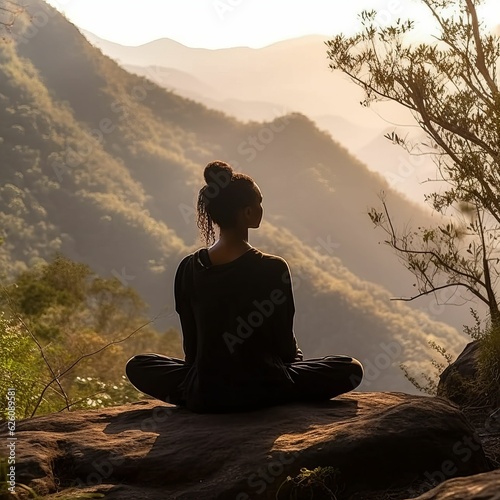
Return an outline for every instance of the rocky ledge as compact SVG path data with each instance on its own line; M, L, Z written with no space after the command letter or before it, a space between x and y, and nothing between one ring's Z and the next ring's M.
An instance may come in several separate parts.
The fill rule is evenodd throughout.
M235 414L197 414L151 399L127 405L97 410L64 412L19 421L16 431L16 481L29 486L48 499L77 498L84 493L103 493L106 499L162 500L213 499L237 500L290 498L290 488L295 488L295 498L301 498L297 489L304 483L295 480L302 472L320 467L331 472L314 498L373 499L383 492L401 490L416 496L447 479L487 472L491 469L478 437L461 411L443 399L397 393L375 393L354 392L323 403L293 404ZM453 488L467 488L476 479L463 477L452 484ZM433 492L426 492L422 498L468 498L452 496L426 496ZM491 477L498 482L499 475L496 471Z
M467 477L451 479L441 484L430 491L418 497L416 500L463 500L467 499L496 500L500 499L500 468L491 472L476 475Z

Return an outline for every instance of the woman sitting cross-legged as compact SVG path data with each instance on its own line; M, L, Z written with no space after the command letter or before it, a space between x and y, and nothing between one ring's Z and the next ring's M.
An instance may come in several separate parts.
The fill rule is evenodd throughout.
M204 171L206 184L201 188L198 198L198 225L208 245L184 257L178 266L174 282L175 307L181 322L185 360L152 353L135 355L126 364L126 375L138 390L155 398L202 413L243 411L296 401L313 401L326 400L355 389L363 378L363 368L359 361L349 356L334 355L304 360L293 333L294 303L290 271L284 258L262 252L248 243L248 228L259 228L263 212L261 191L250 176L234 172L226 162L217 161L208 164ZM214 224L220 228L219 240L215 241Z

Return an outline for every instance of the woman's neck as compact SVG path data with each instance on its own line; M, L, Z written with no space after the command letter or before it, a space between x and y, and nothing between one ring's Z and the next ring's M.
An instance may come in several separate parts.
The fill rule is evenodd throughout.
M248 229L247 228L240 230L230 230L220 231L218 243L224 246L237 248L242 247L249 246L248 239Z
M248 243L248 231L246 231L246 234L233 231L221 231L219 238L213 245L209 248L213 250L220 250L224 252L237 253L241 253L253 247Z

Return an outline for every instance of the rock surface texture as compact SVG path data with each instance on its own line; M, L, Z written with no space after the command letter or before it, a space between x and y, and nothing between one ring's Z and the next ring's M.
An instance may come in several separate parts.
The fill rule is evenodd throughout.
M476 379L478 371L477 367L480 350L480 342L476 340L467 344L463 351L452 364L451 364L440 374L437 392L438 396L444 397L455 403L460 405L468 403L474 396L467 384L467 381L472 381Z
M500 469L494 471L467 477L450 479L422 495L417 497L415 500L460 500L469 499L496 500L500 500Z
M340 472L334 488L337 498L361 498L359 494L409 486L419 481L432 482L489 471L490 467L477 436L462 413L443 399L398 393L352 393L321 403L283 405L251 412L230 414L197 414L151 399L127 405L96 410L64 412L19 421L17 427L17 480L50 499L67 498L86 492L102 492L106 499L162 500L246 499L275 499L280 486L288 476L296 477L302 468L314 469L319 466L333 466Z

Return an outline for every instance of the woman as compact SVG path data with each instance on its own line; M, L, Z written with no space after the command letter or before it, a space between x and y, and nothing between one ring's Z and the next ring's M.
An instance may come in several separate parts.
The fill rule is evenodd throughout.
M362 381L363 369L360 362L348 356L328 356L304 361L293 332L294 304L289 266L283 258L262 252L248 244L248 228L259 228L263 213L261 191L250 176L234 172L226 162L216 161L208 164L204 171L206 185L201 188L198 198L198 226L207 245L184 258L178 266L174 282L175 307L181 321L185 361L152 353L134 356L126 364L127 377L137 389L163 401L183 406L200 413L240 411L293 401L326 400L354 389ZM219 239L213 244L215 237L214 224L220 229Z

